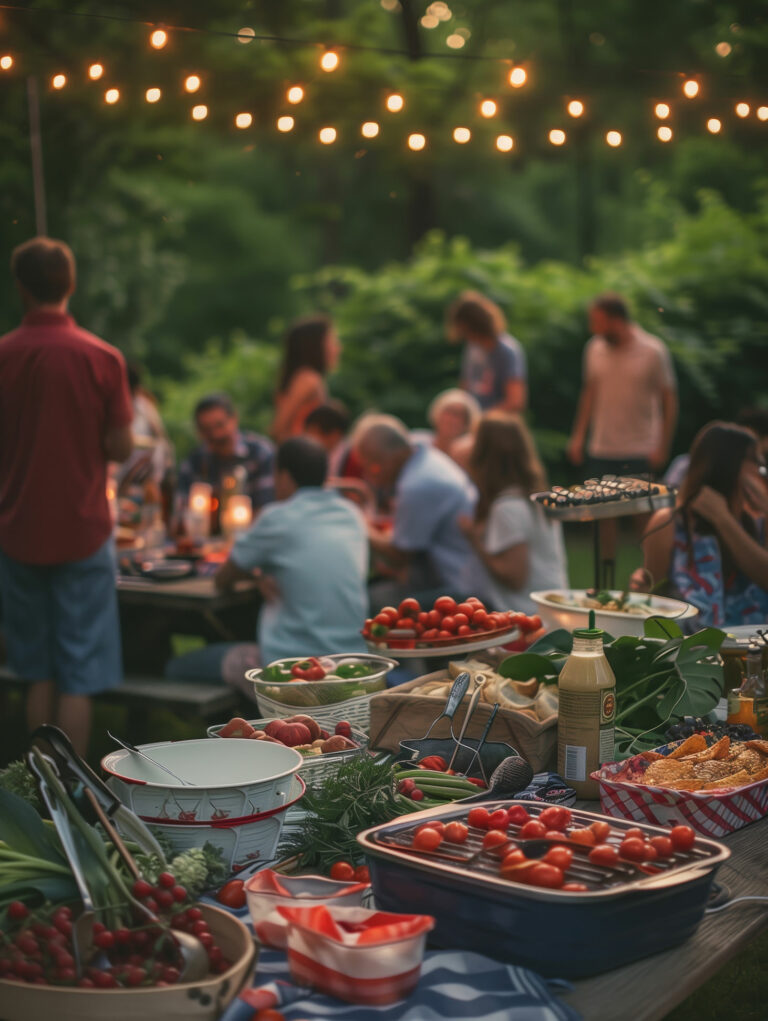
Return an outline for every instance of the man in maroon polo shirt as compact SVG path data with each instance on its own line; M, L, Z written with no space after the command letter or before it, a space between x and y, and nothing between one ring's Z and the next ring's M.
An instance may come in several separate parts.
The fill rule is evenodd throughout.
M20 327L0 338L0 590L3 606L3 625L10 667L29 684L26 708L29 729L50 721L64 729L81 755L86 752L90 727L91 695L120 684L122 668L112 529L106 492L107 462L126 460L132 449L130 426L132 409L124 361L120 352L79 327L66 310L75 286L75 262L70 248L62 242L40 236L14 249L10 265L26 312Z

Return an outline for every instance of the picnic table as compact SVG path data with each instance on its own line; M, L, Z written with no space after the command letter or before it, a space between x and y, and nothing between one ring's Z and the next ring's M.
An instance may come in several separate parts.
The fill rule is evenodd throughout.
M590 1021L650 1021L662 1018L716 973L719 968L759 935L768 925L768 903L748 902L735 905L705 916L693 937L680 946L599 976L575 982L573 992L561 995L563 999ZM731 850L731 857L719 868L716 881L730 900L750 896L768 896L768 817L719 839ZM577 806L594 811L600 811L595 802L577 802ZM594 946L595 955L600 955L601 946Z
M248 638L252 639L255 630L256 610L258 603L258 592L255 581L242 580L231 589L224 591L217 590L211 577L191 577L178 580L164 581L121 574L116 582L120 607L143 607L175 614L174 623L179 629L184 628L183 620L187 619L190 633L199 633L199 618L203 618L218 641L234 641L241 637L227 617L230 612L246 607L251 609Z

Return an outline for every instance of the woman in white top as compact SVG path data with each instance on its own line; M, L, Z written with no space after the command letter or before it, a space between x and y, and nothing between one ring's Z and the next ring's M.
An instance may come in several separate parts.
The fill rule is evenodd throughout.
M547 488L546 478L532 438L522 420L517 415L491 410L482 416L468 468L479 493L474 519L464 518L459 522L477 554L476 575L470 582L472 592L493 608L535 613L537 608L529 597L530 591L567 588L566 558L560 524L547 519L539 507L533 504L529 498L532 493Z

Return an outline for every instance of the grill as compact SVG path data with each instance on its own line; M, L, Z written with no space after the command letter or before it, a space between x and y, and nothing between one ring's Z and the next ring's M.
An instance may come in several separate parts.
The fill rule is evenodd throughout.
M499 855L482 849L483 831L471 827L465 844L452 844L444 840L436 852L414 852L410 845L417 828L430 820L467 822L468 807L430 809L361 833L358 839L368 858L376 904L383 910L421 912L435 916L434 942L450 948L473 950L534 968L542 974L573 978L599 973L678 944L692 934L703 915L717 869L731 854L723 845L697 836L693 849L648 864L620 861L613 867L594 866L587 858L591 848L561 840L575 852L566 879L589 887L581 892L535 887L499 876ZM598 819L609 823L612 832L605 842L618 846L625 832L636 824L581 810L572 811L572 826L586 826ZM489 811L521 804L533 819L547 806L523 801L501 801L484 805ZM508 827L509 851L520 845L519 826ZM642 826L648 837L668 834L665 828ZM551 842L535 840L543 854Z

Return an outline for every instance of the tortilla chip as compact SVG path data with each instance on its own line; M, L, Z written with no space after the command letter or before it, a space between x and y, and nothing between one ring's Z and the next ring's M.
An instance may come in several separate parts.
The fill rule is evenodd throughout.
M766 767L760 771L756 773L751 773L749 776L749 782L751 783L763 780L768 778L768 764Z
M708 782L719 780L739 772L739 766L733 764L727 761L715 760L695 763L693 767L693 774L698 778Z
M640 757L650 763L657 760L666 758L660 753L653 751L646 751L641 753Z
M649 764L642 778L642 783L660 786L666 786L668 782L681 780L693 776L693 765L687 762L673 761L665 758Z
M667 756L668 759L678 759L691 754L707 750L707 746L705 738L700 734L695 734L687 738L687 739Z
M768 740L760 740L756 739L745 742L746 746L749 748L757 751L763 755L768 756Z
M707 790L721 789L742 786L748 783L752 782L753 778L747 772L743 770L718 780L707 783L703 788Z
M707 786L704 781L691 778L687 778L676 781L672 781L659 785L671 790L691 791L695 791L703 789Z

